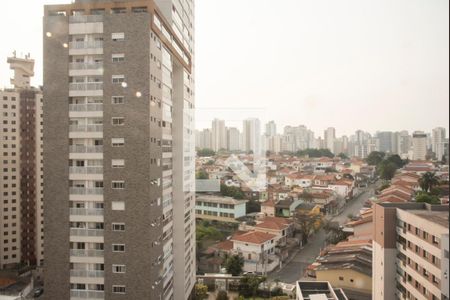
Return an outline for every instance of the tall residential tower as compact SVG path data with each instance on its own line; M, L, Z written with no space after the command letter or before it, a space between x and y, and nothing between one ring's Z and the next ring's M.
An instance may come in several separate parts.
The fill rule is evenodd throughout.
M195 281L195 259L194 168L195 160L194 116L193 1L151 0L76 0L70 5L50 5L45 7L44 34L44 119L47 125L44 130L45 200L46 255L45 268L45 299L175 299L179 300L188 299Z
M0 114L1 118L0 131L1 150L0 157L1 174L0 179L0 226L1 230L0 235L0 270L15 268L20 265L39 266L43 264L43 192L42 135L43 126L42 115L43 98L41 89L31 87L30 80L34 73L34 61L28 57L19 58L15 55L7 59L11 69L15 72L12 81L13 88L0 90Z

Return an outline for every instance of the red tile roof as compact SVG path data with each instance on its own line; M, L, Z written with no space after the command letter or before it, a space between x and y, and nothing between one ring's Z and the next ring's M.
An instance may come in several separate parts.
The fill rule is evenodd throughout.
M232 239L232 241L245 242L243 243L259 244L257 245L263 244L275 238L276 236L272 234L265 233L256 231L252 231L241 235L235 236Z

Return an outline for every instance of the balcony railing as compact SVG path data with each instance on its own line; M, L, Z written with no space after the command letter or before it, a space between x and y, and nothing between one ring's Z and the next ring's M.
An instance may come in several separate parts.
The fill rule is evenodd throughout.
M89 63L81 62L73 62L69 64L69 69L72 70L102 70L103 68L103 63L99 62L93 62Z
M72 174L103 174L103 167L70 167L69 173Z
M103 15L78 15L74 16L71 16L69 20L71 24L72 23L90 23L103 22Z
M70 255L76 257L103 257L104 255L104 251L102 250L97 250L79 249L71 249L70 251Z
M71 296L72 298L91 299L104 299L104 291L100 291L82 290L71 290Z
M103 216L104 214L104 210L102 209L95 209L75 208L71 208L70 211L70 215L75 216Z
M72 270L71 269L70 274L72 277L83 277L96 278L100 278L104 277L104 271L90 270Z
M71 133L72 132L102 132L103 130L103 125L98 125L92 124L90 125L70 125L69 129Z
M70 235L75 236L81 236L96 237L100 237L104 235L104 230L94 229L73 228L72 228L70 230Z
M71 195L103 195L103 188L85 188L71 187L69 192L70 192Z
M76 41L74 42L70 42L69 45L70 49L99 49L103 48L103 41Z
M103 90L103 83L101 82L91 82L85 83L87 82L83 82L79 83L70 83L69 88L69 90L74 91L94 91Z
M72 105L69 105L69 111L74 112L86 112L99 111L103 111L103 104L76 104Z
M70 149L70 153L102 153L103 151L103 146L93 146L75 145L71 145L69 151Z

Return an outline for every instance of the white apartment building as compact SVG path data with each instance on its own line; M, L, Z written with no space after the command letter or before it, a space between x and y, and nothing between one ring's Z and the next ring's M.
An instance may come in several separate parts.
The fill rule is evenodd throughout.
M427 136L425 133L417 131L413 133L413 137L412 140L413 146L412 150L413 152L412 159L415 160L426 160L427 152Z
M217 151L228 148L227 143L227 131L224 120L214 119L212 122L212 128L211 132L212 136L211 140L212 142L212 150Z
M439 127L432 130L432 150L435 154L437 159L440 160L447 154L445 152L446 144L448 144L448 140L446 138L446 129L442 127Z
M15 54L7 60L15 74L11 80L12 88L0 89L0 145L1 149L0 154L0 207L1 211L0 224L0 270L15 268L21 263L32 267L41 266L44 260L43 201L43 179L42 146L43 124L42 115L43 99L41 89L31 87L30 81L34 74L34 61L28 56L19 59Z
M333 154L335 151L335 147L334 149L336 137L336 129L332 127L329 128L324 131L324 139L326 148L330 150Z
M241 134L239 130L239 129L232 127L231 128L227 128L227 142L228 150L231 151L237 151L241 150Z
M243 121L243 134L242 132L243 140L243 150L247 152L251 151L257 154L263 154L261 139L261 123L259 119L248 119Z

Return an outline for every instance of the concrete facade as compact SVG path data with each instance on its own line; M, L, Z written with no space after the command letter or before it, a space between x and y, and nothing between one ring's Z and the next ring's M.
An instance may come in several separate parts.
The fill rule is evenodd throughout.
M48 210L46 217L46 230L49 236L45 241L49 254L45 271L46 283L45 299L188 299L193 287L192 276L195 272L195 203L193 177L194 151L193 110L194 106L192 49L174 28L175 17L166 13L176 14L177 6L169 1L158 3L151 1L92 1L45 7L44 30L44 94L47 100L44 119L50 125L45 128L44 140L46 147L44 151L47 184L44 193Z
M444 299L448 298L448 260L448 230L448 206L434 206L418 203L383 203L375 205L374 211L373 270L373 292L372 296L374 300L402 298L411 299Z

